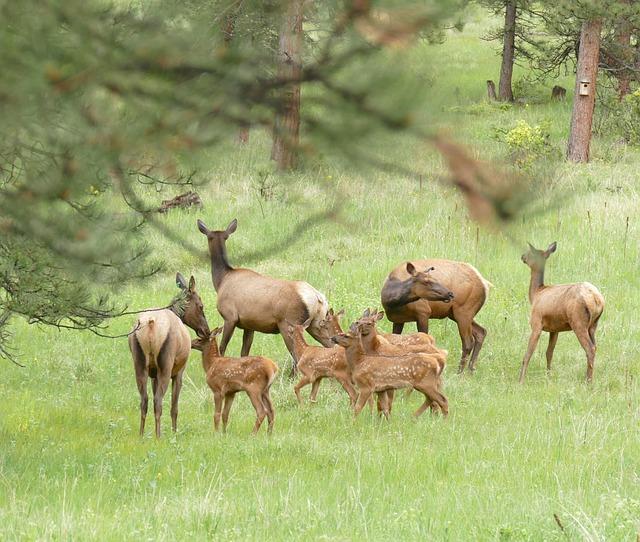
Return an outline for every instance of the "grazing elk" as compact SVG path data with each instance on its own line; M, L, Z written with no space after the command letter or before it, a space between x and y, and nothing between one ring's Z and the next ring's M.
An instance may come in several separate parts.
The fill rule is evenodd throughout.
M217 432L222 418L223 431L226 432L229 414L236 393L243 391L247 393L256 412L256 421L254 426L253 433L257 433L265 417L268 419L268 433L272 432L275 414L270 395L270 389L279 367L269 358L258 356L246 356L238 358L225 357L221 356L215 337L223 330L219 327L213 330L208 337L194 339L191 347L202 351L202 362L208 384L214 395L215 412L214 417L214 427Z
M428 333L428 323L431 318L439 319L448 318L456 322L462 343L462 352L458 372L463 372L470 354L469 370L473 371L481 348L486 336L486 330L473 319L486 301L491 283L484 279L474 267L466 263L440 259L414 260L396 267L389 275L383 286L381 296L382 304L388 318L393 324L393 333L401 334L405 323L415 321L419 332ZM416 268L427 269L420 274ZM434 288L434 284L438 284L438 289Z
M350 372L347 364L344 347L336 346L329 348L309 345L304 339L304 331L309 322L301 324L289 324L288 332L292 339L296 356L298 360L297 367L302 376L294 390L299 403L302 404L300 390L307 385L312 384L310 401L315 403L321 379L326 378L333 378L339 382L349 397L351 404L355 404L357 394L352 384Z
M217 294L217 308L224 320L224 328L220 351L223 356L236 327L244 330L241 355L246 357L250 352L254 331L273 334L280 333L288 350L294 358L294 369L296 362L292 340L287 332L287 321L295 323L311 322L307 330L309 334L324 346L328 347L332 345L328 328L323 328L320 324L327 318L328 304L325 296L306 282L300 281L283 280L265 276L248 269L231 267L227 259L226 242L230 235L236 231L238 221L234 219L224 231L210 231L202 221L198 219L198 227L201 233L207 236L213 284Z
M595 286L587 282L553 285L544 285L544 272L547 258L557 249L557 242L552 242L545 251L536 249L530 244L527 252L522 255L521 259L532 270L528 297L532 306L530 319L531 333L520 373L520 383L524 382L525 376L530 359L536 347L542 331L549 332L549 341L546 353L547 370L551 370L551 363L559 332L573 330L586 354L587 360L586 381L592 381L596 349L595 333L605 305L604 298Z
M437 404L445 417L448 413L448 400L440 391L440 382L441 367L434 355L419 353L412 353L399 356L391 356L369 355L365 353L357 327L353 325L348 333L343 333L331 338L335 343L345 348L347 361L350 367L352 379L360 392L354 410L356 418L373 393L377 393L381 403L383 413L387 419L390 411L390 407L383 392L407 387L417 390L425 396L425 402L414 414L417 418L433 403Z
M161 429L160 421L162 412L162 403L170 378L172 382L172 397L171 414L173 431L177 431L178 402L184 369L191 349L191 339L185 324L194 330L200 336L207 336L209 329L201 300L195 289L195 280L192 275L188 286L181 274L177 273L176 282L182 294L175 298L169 309L152 309L139 314L134 330L130 334L128 340L133 359L137 384L141 399L140 435L143 436L148 404L147 380L151 376L153 393L156 437L160 437Z

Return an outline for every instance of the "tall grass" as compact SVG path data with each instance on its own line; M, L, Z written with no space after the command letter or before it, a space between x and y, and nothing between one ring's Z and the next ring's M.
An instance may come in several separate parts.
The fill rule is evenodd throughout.
M306 280L324 292L336 308L346 308L348 323L366 307L378 305L380 286L390 268L411 257L443 257L472 262L495 286L478 318L489 333L474 376L454 374L461 346L454 322L434 321L430 330L451 355L445 379L452 415L445 421L425 415L416 422L410 417L420 398L399 398L389 424L364 413L354 423L345 394L335 385L323 383L317 404L299 408L284 370L273 387L277 423L272 437L251 437L252 409L245 397L234 403L228 435L213 434L211 401L197 352L191 357L181 398L178 435L171 435L168 407L163 418L164 437L156 442L149 427L142 441L137 435L139 402L127 342L18 324L15 337L27 369L6 367L0 385L0 538L8 540L245 539L349 540L353 539L502 540L629 540L640 530L640 446L638 283L640 191L636 182L638 153L628 148L615 149L605 140L594 141L594 162L584 166L559 165L551 187L540 191L544 213L526 215L506 232L491 234L471 223L457 194L433 181L446 173L439 158L414 145L398 152L424 175L424 181L380 173L360 175L326 163L305 173L275 180L273 198L261 197L258 188L268 152L268 138L253 133L250 146L210 158L212 182L202 194L206 207L200 212L174 212L162 219L185 239L206 248L194 222L200 216L212 228L223 228L236 216L240 226L227 245L233 264L244 265L242 256L285 237L301 218L342 199L341 220L323 222L301 233L289 246L250 266L263 273ZM491 125L512 126L517 119L550 119L552 144L562 149L567 134L569 103L451 111L456 104L482 100L485 80L497 71L498 59L478 37L486 24L480 20L438 47L417 49L415 63L430 61L440 72L433 94L450 113L458 138L474 146L482 157L499 157L504 150L491 136ZM542 340L523 387L515 382L528 335L528 270L518 258L526 240L540 247L557 239L558 251L548 262L547 280L555 283L588 280L600 288L608 302L599 328L595 383L585 385L586 357L571 333L561 335L550 375L544 370ZM212 326L219 324L207 260L147 229L148 240L173 263L166 273L118 295L131 307L159 306L172 299L174 272L194 273ZM272 357L285 369L289 358L279 336L256 335L252 352ZM123 319L112 324L111 333L127 332L132 323ZM239 332L230 344L230 353L240 352Z

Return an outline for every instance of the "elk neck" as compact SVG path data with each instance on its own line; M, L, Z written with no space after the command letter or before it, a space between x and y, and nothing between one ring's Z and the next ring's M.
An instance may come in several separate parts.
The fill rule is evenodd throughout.
M212 276L214 287L217 291L222 283L226 275L233 270L228 261L225 240L216 237L210 252L211 262Z
M402 281L395 279L388 280L382 291L382 303L386 306L392 307L397 306L401 306L418 300L419 298L413 291L413 281L410 277L408 280Z
M544 266L540 267L542 268L537 269L531 268L531 277L529 291L529 300L532 304L536 295L539 291L544 285Z
M296 326L293 333L294 353L298 361L308 346L308 344L305 340L303 335L304 331L300 327Z
M204 344L203 343L202 358L202 363L205 374L208 374L215 361L216 358L219 357L219 351L217 343L214 338Z

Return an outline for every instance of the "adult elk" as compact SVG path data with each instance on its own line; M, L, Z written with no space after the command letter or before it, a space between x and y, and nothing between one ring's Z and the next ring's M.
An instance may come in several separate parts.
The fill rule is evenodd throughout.
M491 285L474 267L467 263L441 259L423 259L410 262L396 267L386 279L382 289L381 300L388 319L393 323L393 332L400 335L406 322L416 322L418 331L428 333L428 323L431 318L439 319L448 318L456 322L462 343L462 350L459 368L460 373L464 371L470 354L469 369L473 371L481 348L487 333L474 319L488 297L488 292ZM418 268L427 271L418 272ZM440 288L434 288L436 283Z
M223 431L226 432L230 410L237 392L242 391L247 393L256 412L256 421L254 426L253 433L257 433L265 417L268 419L268 433L272 432L275 415L275 411L270 397L270 389L279 367L269 358L258 356L249 356L234 358L221 356L215 337L221 332L223 328L216 328L208 336L196 339L191 343L191 347L202 352L202 362L208 384L214 395L215 410L214 419L214 427L217 432L222 418Z
M551 363L559 332L573 330L586 354L587 360L586 381L592 381L596 347L595 333L605 305L604 298L595 286L587 282L556 285L544 285L544 272L547 258L557 249L557 242L552 242L545 251L539 250L530 244L527 252L522 255L521 259L531 270L529 297L532 308L530 319L531 332L527 350L524 357L520 374L520 383L523 383L530 359L537 345L542 331L549 332L549 341L546 353L547 370L551 370Z
M234 268L227 262L226 241L237 230L237 222L235 218L225 230L211 231L201 220L197 221L200 232L207 236L213 284L217 294L217 308L224 320L223 335L219 350L223 356L236 327L244 330L241 355L246 357L250 352L254 331L273 334L280 333L288 350L294 359L294 368L297 361L294 352L293 342L287 331L287 322L299 324L311 320L307 332L325 347L332 347L330 330L320 325L327 317L328 305L326 297L306 282L276 279L245 268Z
M143 436L148 405L147 381L151 376L153 393L156 437L160 437L161 429L160 421L162 412L162 403L170 378L172 382L172 399L171 414L173 431L177 431L178 402L184 369L191 349L191 339L185 325L189 326L200 336L205 336L210 332L204 312L202 302L195 288L195 278L191 276L188 286L181 274L177 273L176 282L181 291L180 295L175 298L168 309L150 309L139 314L134 330L130 333L128 341L134 364L137 384L141 399L140 435Z

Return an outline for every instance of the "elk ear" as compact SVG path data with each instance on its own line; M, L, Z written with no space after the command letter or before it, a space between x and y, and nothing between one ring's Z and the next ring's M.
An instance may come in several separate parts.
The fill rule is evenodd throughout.
M329 311L328 309L327 313L329 316L333 316L334 315L334 311L333 308L329 308Z
M527 244L530 250L536 250L530 242L527 242Z
M312 319L312 317L309 317L306 321L301 324L304 329L306 329L310 326Z
M430 272L435 270L435 267L431 266L431 267L426 268L424 272L425 273L430 273Z
M342 309L336 313L335 312L335 316L339 318L340 317L344 316L345 312L345 309Z
M371 313L370 308L367 308L363 313L362 317L369 317Z
M350 333L354 334L356 333L358 329L357 322L353 322L350 327L349 329Z
M176 283L178 287L182 290L186 290L187 288L187 284L184 277L183 277L181 273L178 272L176 275Z
M551 243L545 251L544 254L545 258L548 258L551 254L555 252L557 247L557 242L553 241L555 242Z
M210 339L211 337L215 337L218 335L223 331L223 327L220 326L220 327L215 328L210 334Z
M375 315L375 321L379 321L383 318L384 314L384 313L382 310Z
M201 233L205 235L208 235L210 231L207 227L202 220L198 219L197 222L198 228Z
M417 272L414 265L411 262L407 262L406 266L406 270L411 276L415 276L417 273Z
M237 227L237 219L234 218L228 226L225 231L225 233L227 237L234 233L236 231Z
M189 283L188 288L190 292L194 292L195 290L195 279L193 275L191 275Z

